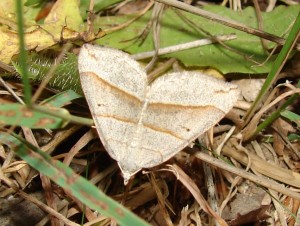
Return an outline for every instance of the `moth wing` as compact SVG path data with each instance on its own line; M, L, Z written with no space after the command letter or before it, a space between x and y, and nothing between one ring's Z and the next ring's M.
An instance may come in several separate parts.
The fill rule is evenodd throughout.
M141 137L143 144L143 148L139 155L141 155L140 168L149 168L164 162L173 156L210 128L220 121L232 107L237 100L239 95L239 90L235 85L227 83L200 73L192 72L181 72L168 74L159 78L152 83L146 98L148 99L149 103L146 114L143 120L144 129Z
M147 82L147 76L144 70L140 67L138 63L127 54L118 50L85 44L81 49L78 60L78 65L80 76L81 84L99 135L102 142L105 148L112 157L118 161L126 156L128 143L133 136L136 130L137 123L141 109L141 105L144 99Z

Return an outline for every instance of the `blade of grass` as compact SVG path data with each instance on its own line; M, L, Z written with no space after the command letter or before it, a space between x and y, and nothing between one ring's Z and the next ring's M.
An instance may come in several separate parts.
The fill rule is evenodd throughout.
M42 113L34 110L22 104L14 103L10 104L6 104L0 105L0 122L6 125L17 126L24 126L30 128L45 128L52 129L59 128L63 127L66 123L66 121L59 117L52 116L48 114ZM68 114L68 111L64 109L56 109L55 111L61 114Z
M283 111L279 114L282 114L280 115L290 120L291 121L296 123L299 128L300 126L300 115L297 114L293 112L286 110L284 111Z
M72 123L85 125L90 126L94 125L94 121L92 119L75 116L70 114L62 113L60 111L52 110L48 107L38 105L34 105L33 108L33 110L37 110L38 111L49 115L58 117ZM66 111L65 108L64 110Z
M62 187L86 205L95 210L107 216L114 218L118 224L131 226L132 225L148 225L145 221L141 219L124 207L106 195L94 185L92 184L84 178L74 173L71 168L68 167L59 161L53 159L47 154L38 148L34 146L22 138L15 134L10 135L10 134L3 132L0 135L0 141L13 149L19 157L23 159L30 165Z
M288 137L289 141L294 141L295 142L300 141L300 135L298 134L289 134Z
M254 113L258 107L261 103L263 98L266 94L271 86L273 85L277 78L281 70L288 58L293 48L297 41L297 37L299 36L300 30L300 13L299 13L291 30L282 49L278 55L270 72L267 77L265 82L262 87L260 92L251 107L248 111L244 118L244 127L250 121Z
M71 101L78 98L79 98L83 97L72 90L68 90L59 93L41 102L40 105L46 105L56 107L61 107L65 105Z
M66 109L62 108L58 108L46 106L36 106L34 105L30 108L21 104L15 103L11 104L6 104L0 105L0 124L19 126L24 126L30 128L44 128L55 129L64 127L68 122L72 122L78 124L86 125L90 126L94 124L92 119L85 118L71 115Z
M22 75L22 80L24 88L24 100L26 105L30 106L32 105L31 98L32 93L28 74L28 70L26 62L27 60L27 54L25 48L24 31L24 27L23 8L23 2L20 0L16 0L16 7L18 34L19 39L20 59L20 68Z
M295 94L290 97L289 97L287 101L275 111L267 118L260 124L258 126L252 136L254 136L258 134L259 132L263 130L281 115L284 110L298 99L299 95L300 94ZM300 88L300 80L298 83L298 88Z

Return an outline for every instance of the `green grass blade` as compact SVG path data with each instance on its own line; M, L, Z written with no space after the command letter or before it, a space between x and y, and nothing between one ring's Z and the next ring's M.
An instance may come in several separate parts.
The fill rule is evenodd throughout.
M58 117L65 120L65 121L77 124L85 125L90 126L94 125L94 123L92 119L75 116L68 113L65 113L66 110L64 109L61 111L56 109L60 109L61 108L56 108L52 109L52 108L45 106L35 105L31 107L35 110L52 116Z
M83 97L72 90L68 90L59 93L47 99L42 102L41 101L41 105L47 104L48 105L55 107L62 107L71 101L78 98Z
M300 126L300 115L296 114L296 113L286 110L281 112L281 116L282 116L296 123L299 128Z
M16 0L16 12L17 16L18 34L19 39L20 57L20 67L24 89L24 102L29 106L31 106L31 99L32 93L28 74L28 70L26 62L27 60L27 55L25 47L24 34L24 27L23 8L23 2L20 0Z
M275 111L260 124L257 127L253 135L254 136L258 134L259 132L263 130L278 118L284 111L285 113L286 108L291 105L299 98L299 94L294 94L288 98L286 102L285 102ZM300 82L299 80L297 87L300 88Z
M124 207L106 195L95 186L84 178L74 173L71 168L56 160L54 160L44 152L17 135L12 135L2 132L0 135L0 141L13 149L16 153L19 156L30 165L62 187L86 205L91 208L98 211L102 214L114 218L118 224L129 226L136 225L143 226L148 224Z
M272 67L270 72L267 77L265 83L264 83L262 88L256 99L247 113L244 118L246 123L249 122L250 119L260 104L263 98L266 94L271 86L277 78L277 76L281 70L289 55L292 50L293 47L297 40L297 36L299 35L300 27L300 13L299 13L295 21L283 47L275 61L273 67Z
M46 113L41 112L33 110L33 109L21 104L14 103L12 104L6 104L0 105L0 123L2 124L14 126L24 126L30 128L45 128L52 129L59 128L63 127L66 123L66 121L59 117L53 116ZM58 107L55 111L63 115L69 114L67 110L63 109L58 109Z
M0 105L0 124L15 126L24 126L30 128L42 128L55 129L64 127L68 122L72 122L77 124L81 124L90 126L94 124L92 119L85 118L71 115L66 109L62 108L57 108L45 106L33 106L30 108L24 105L16 103L11 104L6 104Z
M289 140L293 142L299 142L300 140L300 135L298 134L289 134L288 137Z

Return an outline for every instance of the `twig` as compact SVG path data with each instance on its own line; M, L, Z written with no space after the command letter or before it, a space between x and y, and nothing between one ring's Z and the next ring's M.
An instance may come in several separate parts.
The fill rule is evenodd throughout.
M269 33L250 27L227 18L222 17L217 14L212 13L193 6L189 5L185 3L174 0L154 0L180 9L194 14L219 23L224 25L247 33L252 34L265 39L276 43L282 45L285 43L285 39ZM294 47L298 50L300 50L300 44L298 44Z
M161 48L159 49L158 54L158 55L162 55L171 53L179 51L197 47L214 43L215 41L209 38L205 38L207 39L203 39L190 42L182 44L175 45L167 47ZM148 58L154 56L155 52L156 51L150 51L148 52L140 53L132 55L132 56L135 60L139 60ZM221 41L225 41L232 40L236 38L236 35L232 34L230 35L225 35L215 36L215 38L221 40Z
M205 153L201 152L198 152L194 155L198 158L210 164L235 174L249 180L254 182L263 186L279 192L283 194L285 194L298 200L300 200L300 194L284 187L283 186L268 179L263 177L259 177L253 174L237 168L230 165Z

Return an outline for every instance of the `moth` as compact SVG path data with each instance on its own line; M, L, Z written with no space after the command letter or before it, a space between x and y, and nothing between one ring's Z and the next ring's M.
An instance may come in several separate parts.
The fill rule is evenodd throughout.
M78 63L81 85L88 104L100 138L105 148L111 157L117 161L123 175L125 184L136 173L142 169L156 166L168 160L202 134L221 120L237 101L239 94L237 86L200 73L187 71L171 73L161 76L149 85L145 70L128 54L115 49L86 44L81 47Z

